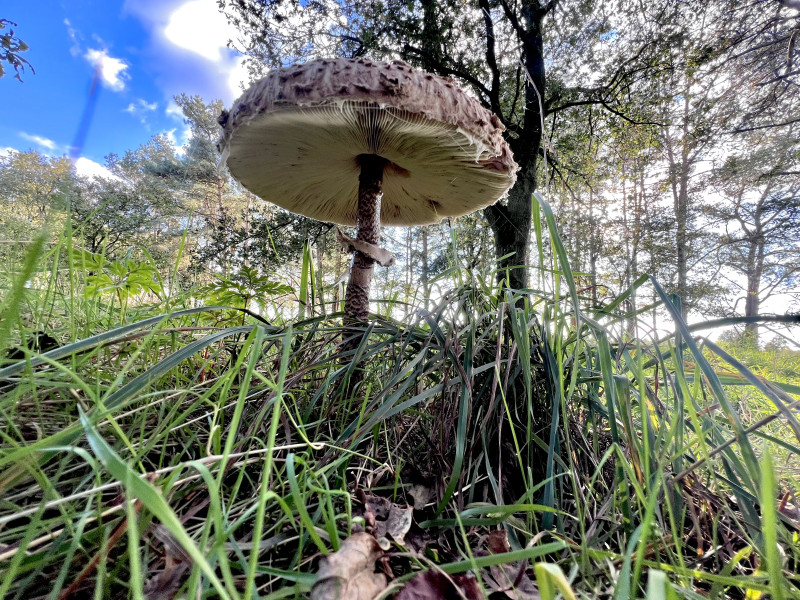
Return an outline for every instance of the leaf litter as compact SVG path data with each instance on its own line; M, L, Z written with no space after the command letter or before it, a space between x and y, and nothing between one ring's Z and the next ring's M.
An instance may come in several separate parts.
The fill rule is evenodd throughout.
M371 600L388 586L386 574L376 572L376 561L383 556L383 551L374 537L366 532L358 532L343 541L338 551L331 554L322 560L311 594L311 600Z
M370 494L359 488L356 491L356 514L363 518L365 531L359 531L343 542L339 550L322 560L311 594L312 600L370 600L386 591L393 574L388 562L393 558L406 557L410 554L422 557L430 538L419 544L423 537L412 531L414 506L403 507L383 497ZM482 569L480 576L486 588L486 593L473 573L448 574L435 567L417 573L403 586L394 600L483 600L487 593L498 593L513 600L540 600L538 588L527 574L528 560L496 565ZM506 531L501 529L489 532L473 553L477 556L509 553L511 549ZM392 551L392 542L401 548L397 553Z

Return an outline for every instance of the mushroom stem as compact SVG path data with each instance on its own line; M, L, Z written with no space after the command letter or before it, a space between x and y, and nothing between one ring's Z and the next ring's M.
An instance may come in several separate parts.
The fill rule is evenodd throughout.
M387 163L386 159L374 154L363 154L358 157L361 168L359 179L358 202L357 233L356 239L378 246L380 233L380 216L384 167ZM367 321L369 306L369 293L375 260L361 252L355 251L345 297L345 312L344 325L361 325ZM347 346L351 349L358 345L359 340L357 336ZM358 332L351 330L345 330L345 337L355 336Z

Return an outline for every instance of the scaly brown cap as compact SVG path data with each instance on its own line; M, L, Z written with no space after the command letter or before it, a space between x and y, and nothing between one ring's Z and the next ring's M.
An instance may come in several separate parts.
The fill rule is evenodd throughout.
M376 154L390 161L384 171L381 222L386 225L434 224L444 217L463 216L498 201L514 183L517 166L502 135L503 127L498 118L449 80L417 70L402 61L384 62L361 59L330 59L277 70L252 85L221 118L223 134L220 146L231 173L251 192L290 211L319 220L346 225L356 225L359 155Z

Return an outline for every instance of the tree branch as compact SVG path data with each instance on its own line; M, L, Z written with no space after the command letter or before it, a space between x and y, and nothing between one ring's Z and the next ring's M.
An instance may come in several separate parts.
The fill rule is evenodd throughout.
M508 116L512 117L515 114L520 93L522 89L522 82L521 75L522 65L518 63L517 66L515 91L513 100L511 104L511 109Z
M663 127L663 123L652 121L638 121L611 107L606 100L599 99L587 99L583 100L567 102L561 105L546 110L546 115L554 114L573 107L591 105L600 105L608 111L629 123L636 125L649 125Z
M511 8L506 0L500 0L500 4L506 17L517 35L520 42L524 41L526 32L519 22L516 12Z
M766 173L761 174L758 179L774 177L792 175L800 175L800 171L771 171Z
M751 127L747 128L738 128L731 131L725 133L732 134L743 133L766 129L786 126L789 125L800 122L800 117L793 119L779 123L768 124L764 125Z
M491 98L491 91L481 82L475 77L464 71L448 66L434 57L429 53L421 49L410 44L406 44L403 50L404 54L413 54L426 60L438 74L446 76L454 76L464 80L487 98Z
M496 59L495 48L494 24L491 16L489 0L479 0L479 5L483 13L486 33L486 59L487 65L490 71L492 80L489 98L491 111L498 115L501 113L500 100L500 74Z
M545 6L540 9L542 17L547 15L547 14L553 10L558 3L559 0L549 0Z

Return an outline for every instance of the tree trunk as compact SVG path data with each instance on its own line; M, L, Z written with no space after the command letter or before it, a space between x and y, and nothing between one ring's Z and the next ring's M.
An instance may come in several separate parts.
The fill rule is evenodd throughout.
M498 260L498 281L505 282L508 278L508 286L512 289L522 289L528 287L528 247L530 236L531 218L531 197L535 187L534 177L520 177L509 193L507 205L497 204L486 208L484 213L494 234L496 253Z
M319 304L323 315L326 314L324 299L324 251L326 236L324 235L319 237L317 245L317 269L314 275L314 281L319 283L318 289L320 290Z
M687 317L689 305L688 276L687 278L689 249L689 195L688 191L690 171L692 167L690 158L691 144L689 128L690 110L689 96L687 92L684 98L684 103L682 119L682 133L680 143L680 158L676 157L672 139L665 135L670 171L670 184L673 195L674 212L676 221L676 268L677 282L676 293L681 299L681 310L683 318Z
M422 259L422 272L421 276L424 300L424 306L427 311L428 307L428 300L430 296L429 283L428 243L428 226L422 226L422 248L423 252Z
M639 166L639 171L638 190L636 178L634 179L633 210L633 226L631 234L631 243L628 270L630 277L631 285L639 278L639 271L638 259L641 242L642 219L645 191L644 169ZM632 338L638 338L638 319L635 314L637 309L636 291L631 291L630 302L632 315L628 322L628 331Z
M747 291L746 290L745 313L745 317L756 317L759 315L760 303L759 290L762 276L763 266L763 244L760 248L751 246L748 258ZM758 339L758 323L747 323L745 331L747 337L757 343Z
M765 245L764 227L761 218L760 210L763 205L763 201L766 196L766 192L759 202L754 217L754 229L748 233L749 243L747 265L747 286L745 306L745 317L758 317L760 309L760 300L761 282L764 271ZM748 323L745 330L746 336L757 344L759 331L758 323Z
M528 287L528 247L532 218L531 209L532 194L536 188L536 169L543 131L543 111L545 87L545 70L542 28L542 22L550 9L536 2L525 5L522 11L525 24L522 61L526 71L525 96L525 112L520 136L507 140L515 158L520 167L516 182L509 192L507 205L496 204L485 209L485 215L493 231L498 261L498 281L502 283L508 278L508 284L514 290ZM492 85L499 85L495 77Z
M597 265L600 245L597 239L598 235L593 209L595 204L595 199L592 191L590 189L589 194L589 205L588 207L589 213L587 233L588 241L588 256L592 304L595 307L599 305Z
M247 200L245 215L245 224L244 222L245 230L245 238L243 243L245 256L244 265L248 267L251 265L249 249L250 249L251 210L253 194L248 191L245 192Z
M331 308L331 312L335 312L339 311L342 298L341 290L342 286L341 284L343 265L343 254L340 250L335 252L334 277L334 282L335 280Z

